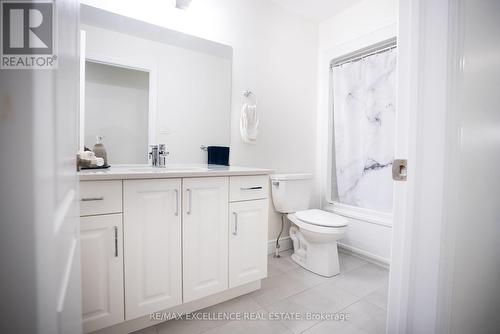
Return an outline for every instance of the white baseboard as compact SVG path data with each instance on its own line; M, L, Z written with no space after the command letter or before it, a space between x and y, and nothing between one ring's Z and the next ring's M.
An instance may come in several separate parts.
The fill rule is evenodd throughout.
M385 258L371 253L349 245L338 243L339 251L345 253L355 256L372 263L386 268L390 268L390 259ZM280 239L280 252L288 250L293 248L292 240L287 236ZM275 246L276 240L268 240L268 254L270 255L275 253Z
M371 253L352 246L340 243L338 243L339 251L342 252L355 256L372 263L383 267L388 268L390 267L390 259L385 258Z
M280 252L283 251L291 249L293 246L292 242L289 236L284 237L280 238ZM276 239L272 240L269 240L268 243L268 255L273 254L275 253L275 249Z

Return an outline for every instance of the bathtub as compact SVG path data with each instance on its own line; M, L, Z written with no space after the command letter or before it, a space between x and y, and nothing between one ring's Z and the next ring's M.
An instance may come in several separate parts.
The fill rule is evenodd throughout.
M392 214L358 207L335 202L331 202L323 209L349 218L349 225L345 237L338 241L340 251L351 253L367 260L387 267L390 265L391 253L392 225Z

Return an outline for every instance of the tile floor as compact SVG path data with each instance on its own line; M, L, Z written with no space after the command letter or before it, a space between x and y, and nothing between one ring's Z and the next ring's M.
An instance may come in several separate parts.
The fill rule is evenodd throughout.
M269 257L268 266L268 278L262 281L262 289L205 309L199 312L254 312L263 316L285 312L305 314L310 313L330 313L349 314L349 320L308 320L304 319L262 320L255 321L247 320L234 321L220 320L173 320L145 329L134 334L248 334L282 334L363 333L385 333L388 275L388 270L372 264L351 255L340 253L341 274L331 278L326 278L313 274L294 263L290 257L291 251L282 252L282 258Z

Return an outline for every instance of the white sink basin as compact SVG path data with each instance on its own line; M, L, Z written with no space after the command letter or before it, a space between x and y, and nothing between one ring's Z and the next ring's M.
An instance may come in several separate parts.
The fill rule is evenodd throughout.
M136 172L143 172L160 173L164 172L181 171L199 171L206 170L206 168L189 166L168 166L164 167L148 167L136 168L132 168L129 170Z

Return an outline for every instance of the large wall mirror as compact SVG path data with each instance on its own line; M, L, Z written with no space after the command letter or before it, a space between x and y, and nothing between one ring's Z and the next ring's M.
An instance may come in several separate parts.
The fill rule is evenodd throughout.
M104 137L103 142L107 150L109 164L148 164L149 145L164 143L170 153L167 159L169 163L206 163L206 153L199 147L211 145L230 146L230 116L232 48L228 46L184 34L91 7L81 5L82 39L80 141L80 149L86 147L92 149L98 136Z

